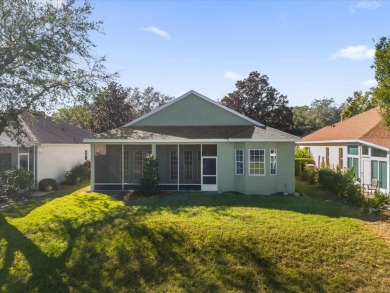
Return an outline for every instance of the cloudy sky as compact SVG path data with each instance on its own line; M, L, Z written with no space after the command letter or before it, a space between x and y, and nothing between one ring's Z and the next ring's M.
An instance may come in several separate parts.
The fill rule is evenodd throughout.
M374 72L370 67L373 62L375 42L382 36L390 36L390 1L192 1L114 1L90 0L95 8L93 17L104 21L104 35L93 35L99 54L107 55L109 69L120 73L120 82L123 86L144 88L150 85L162 93L177 96L192 89L215 100L234 90L236 80L245 78L252 70L268 75L270 83L281 93L288 96L291 106L310 104L314 99L323 97L334 98L337 103L341 103L356 90L366 90L375 85Z

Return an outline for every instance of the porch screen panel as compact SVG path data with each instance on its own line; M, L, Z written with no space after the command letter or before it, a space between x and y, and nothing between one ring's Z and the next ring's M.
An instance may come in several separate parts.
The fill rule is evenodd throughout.
M184 180L187 181L191 181L193 178L193 171L192 173L193 163L192 165L193 156L192 151L188 150L187 150L185 151L184 152Z
M385 162L380 162L379 165L379 174L380 188L387 189L387 163Z
M117 183L122 183L122 149L121 145L106 145L103 152L95 152L95 183L110 183L108 184Z
M11 153L0 153L0 172L11 169Z
M177 150L171 150L170 153L170 180L173 181L177 181L178 177L178 157Z

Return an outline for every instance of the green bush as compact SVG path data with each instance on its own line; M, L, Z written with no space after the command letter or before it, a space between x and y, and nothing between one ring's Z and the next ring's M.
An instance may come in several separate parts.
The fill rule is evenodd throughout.
M69 171L65 174L65 181L64 183L68 185L74 185L81 181L88 179L90 176L90 170L85 166L81 164L78 164L75 166Z
M40 181L38 185L39 186L39 190L45 191L45 189L49 186L51 186L53 190L57 190L58 189L58 185L56 180L51 178L45 178L41 180Z
M343 169L337 168L334 170L327 167L322 167L318 172L318 182L320 187L326 190L332 194L337 195L340 199L345 200L350 204L361 208L364 204L364 197L362 193L360 184L356 184L356 179L354 178L354 174L353 169Z
M145 157L144 164L143 176L140 181L140 184L138 189L141 194L146 196L150 196L155 195L160 193L160 188L158 183L160 178L159 179L158 170L158 160L154 159L153 155L149 155Z
M5 195L9 197L13 197L17 198L21 197L31 191L34 187L34 177L33 172L23 168L18 169L2 171L1 176L3 182L3 186L2 188Z
M314 164L314 160L311 158L295 158L295 176L301 176L301 175L305 168L307 164Z
M370 207L375 209L379 209L386 205L390 204L390 196L387 194L386 194L376 191L374 195L374 198L367 198L366 201L365 205L366 207Z

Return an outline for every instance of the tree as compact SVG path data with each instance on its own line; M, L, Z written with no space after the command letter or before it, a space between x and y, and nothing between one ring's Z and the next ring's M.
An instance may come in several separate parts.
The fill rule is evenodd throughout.
M66 108L59 109L53 116L56 118L89 130L93 132L103 132L118 127L122 126L132 120L146 114L156 108L165 104L174 98L155 91L153 87L148 87L142 92L137 88L125 88L116 83L111 83L106 90L94 97L92 103L86 103L82 105Z
M93 118L94 114L93 113L92 104L86 103L85 104L72 107L68 108L61 108L51 116L55 119L64 121L69 123L75 126L86 129L92 131L93 127Z
M116 83L111 83L106 90L105 90L99 95L97 97L92 107L93 116L92 117L92 127L91 131L96 133L100 133L109 130L122 126L130 121L134 118L134 111L132 106L129 100L129 90L123 87Z
M149 86L142 92L137 88L130 89L130 101L134 110L134 113L136 118L144 115L148 113L154 109L163 105L167 103L173 99L173 97L155 91L153 87Z
M29 110L52 110L61 104L65 105L85 100L98 91L100 84L111 81L115 75L108 74L104 65L105 57L94 56L94 45L90 38L90 32L100 32L101 22L89 20L92 13L92 7L88 1L65 0L56 2L50 1L22 0L2 0L0 4L0 102L0 133L5 131L16 139L20 140L22 126L18 116Z
M259 72L255 71L249 74L248 78L241 81L236 81L236 90L224 97L221 101L222 104L250 118L260 122L268 126L276 128L283 131L291 131L293 123L292 109L288 105L288 101L287 96L281 94L268 83L268 76L259 74Z
M337 122L340 120L340 115L345 104L338 106L335 103L333 98L327 98L325 97L321 99L316 99L312 102L310 106L299 106L293 108L293 121L294 123L292 132L296 135L303 136L308 134L314 131Z
M344 108L342 113L343 113L345 118L349 118L369 110L376 107L377 106L377 102L375 98L373 98L373 93L371 89L370 91L366 91L363 95L362 91L355 91L353 95L353 97L348 97L346 101L346 104Z
M377 82L377 86L374 90L374 96L380 108L382 119L387 126L390 126L390 38L382 37L375 46L375 54L374 63L372 67L375 69L375 77Z
M146 196L150 196L155 195L160 193L160 189L159 182L158 161L154 159L153 155L147 155L144 160L144 164L143 175L140 181L139 190L140 193Z

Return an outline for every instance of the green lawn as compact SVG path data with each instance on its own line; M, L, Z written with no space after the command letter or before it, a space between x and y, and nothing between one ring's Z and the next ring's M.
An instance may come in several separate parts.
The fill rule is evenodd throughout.
M9 212L0 214L0 291L11 292L182 292L303 292L388 292L390 285L390 245L369 230L362 220L354 218L347 208L328 200L314 188L299 184L298 188L308 195L299 197L287 196L270 197L187 193L175 193L149 199L135 198L126 205L112 197L98 193L86 193L82 190L63 196L59 194L35 205L19 206Z

